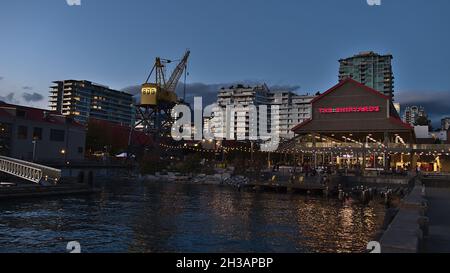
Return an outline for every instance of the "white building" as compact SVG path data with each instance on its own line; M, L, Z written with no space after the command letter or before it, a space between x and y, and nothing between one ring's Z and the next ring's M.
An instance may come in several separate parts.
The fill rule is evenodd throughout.
M311 117L311 102L314 96L306 95L298 95L289 91L283 91L271 92L265 84L263 85L254 87L239 85L223 88L219 91L217 105L212 112L213 119L204 119L205 128L211 128L211 130L217 137L225 139L231 137L239 140L243 138L248 139L252 136L257 135L250 131L253 127L250 124L256 124L257 133L259 132L261 119L265 116L261 112L261 106L267 106L267 130L275 129L281 139L290 139L294 137L294 133L290 130ZM274 123L275 106L278 106L280 119L278 124ZM256 111L257 115L256 120L250 113L253 107ZM227 131L225 120L232 124ZM233 108L233 113L226 113L227 106L229 109Z
M448 134L446 130L442 130L434 132L430 132L429 130L429 126L414 126L414 128L415 134L418 139L426 139L439 140L443 142L447 142L448 140Z
M443 118L441 121L441 130L448 131L450 128L450 117L445 117L447 118Z
M311 110L312 112L311 102L314 98L314 96L306 95L298 95L295 93L288 91L280 91L271 93L271 105L280 105L280 130L279 128L280 137L284 139L291 139L294 137L294 133L291 130L292 128L310 118L311 118Z
M259 116L259 106L270 104L269 95L269 89L265 84L263 85L251 87L239 84L228 88L223 88L219 91L217 105L213 110L213 115L214 117L211 121L212 131L218 138L249 139L250 135L251 122L259 127L259 123L260 117L252 117L250 113L252 109L256 109L256 114ZM266 118L270 117L270 113L269 110ZM271 126L270 121L268 123L268 129ZM228 121L228 127L225 121ZM227 107L229 112L227 114Z
M414 126L416 125L416 122L419 117L423 117L428 118L428 116L423 106L409 106L405 108L405 110L403 114L403 118L402 118L404 122Z

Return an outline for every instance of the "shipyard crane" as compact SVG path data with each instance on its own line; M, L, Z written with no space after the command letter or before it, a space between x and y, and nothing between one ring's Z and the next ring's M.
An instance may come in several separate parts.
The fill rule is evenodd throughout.
M184 56L175 68L170 77L166 77L166 69L168 65L174 62L168 59L157 57L151 70L145 82L141 88L141 95L140 102L135 105L136 111L136 121L134 129L143 131L147 134L152 134L155 139L169 136L171 127L174 121L171 115L172 108L183 101L179 99L176 94L176 88L183 74L187 72L187 65L190 54L188 49ZM152 82L152 74L154 77Z
M189 49L174 70L170 78L166 81L165 71L166 65L173 62L170 60L157 57L154 65L146 81L142 86L141 93L141 105L154 107L163 106L161 107L172 106L179 102L176 93L176 88L182 75L186 71L188 59L190 55ZM151 77L154 72L155 76L155 83L149 83Z

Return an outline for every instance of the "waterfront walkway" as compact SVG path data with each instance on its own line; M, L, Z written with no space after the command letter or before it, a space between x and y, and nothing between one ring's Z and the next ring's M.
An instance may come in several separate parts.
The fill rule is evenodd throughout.
M428 216L430 220L430 224L429 237L425 242L425 251L429 253L450 253L450 188L427 188L428 210Z

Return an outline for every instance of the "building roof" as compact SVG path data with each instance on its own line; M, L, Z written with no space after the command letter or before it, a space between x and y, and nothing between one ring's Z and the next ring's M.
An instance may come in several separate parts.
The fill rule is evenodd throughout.
M353 89L357 92L367 92L377 96L385 100L391 104L391 110L393 106L391 99L387 96L378 91L363 84L350 78L347 78L331 88L319 96L315 98L311 101L314 110L314 104L331 94L345 85L350 83L355 85L359 88ZM403 130L413 130L412 126L402 121L399 117L397 111L389 111L389 116L385 123L387 127L397 128ZM292 130L294 132L309 126L315 120L309 119L304 122L296 126ZM382 126L381 121L377 121L377 124L372 125L377 127ZM362 126L369 128L372 124L363 124L366 126Z
M109 121L102 120L94 118L89 118L88 126L97 126L101 127L106 135L113 137L120 143L124 145L128 145L128 141L131 140L131 144L136 145L146 146L153 145L154 143L153 137L128 125L124 125Z
M3 101L0 101L0 117L19 118L36 122L50 123L63 125L64 124L68 124L75 126L84 128L85 126L71 119L57 113L49 110L18 105L12 104L7 103Z
M357 54L347 58L341 59L339 60L340 62L346 60L354 59L357 58L374 57L378 56L379 57L390 57L392 60L393 56L392 54L384 54L386 55L379 54L375 52L371 51L364 51L366 52L361 52Z
M311 103L314 103L331 93L333 92L342 86L348 83L349 82L353 82L364 90L371 92L385 99L390 99L389 97L380 92L361 83L351 78L346 78L346 79L342 81L328 90L324 93L318 96L311 101Z

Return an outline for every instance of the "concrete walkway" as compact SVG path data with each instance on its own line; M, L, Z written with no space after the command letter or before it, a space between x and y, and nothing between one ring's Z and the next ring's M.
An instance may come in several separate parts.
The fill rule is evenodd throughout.
M427 215L429 218L430 223L429 230L429 237L425 241L425 252L430 253L450 253L450 188L427 188L426 193L429 207Z

